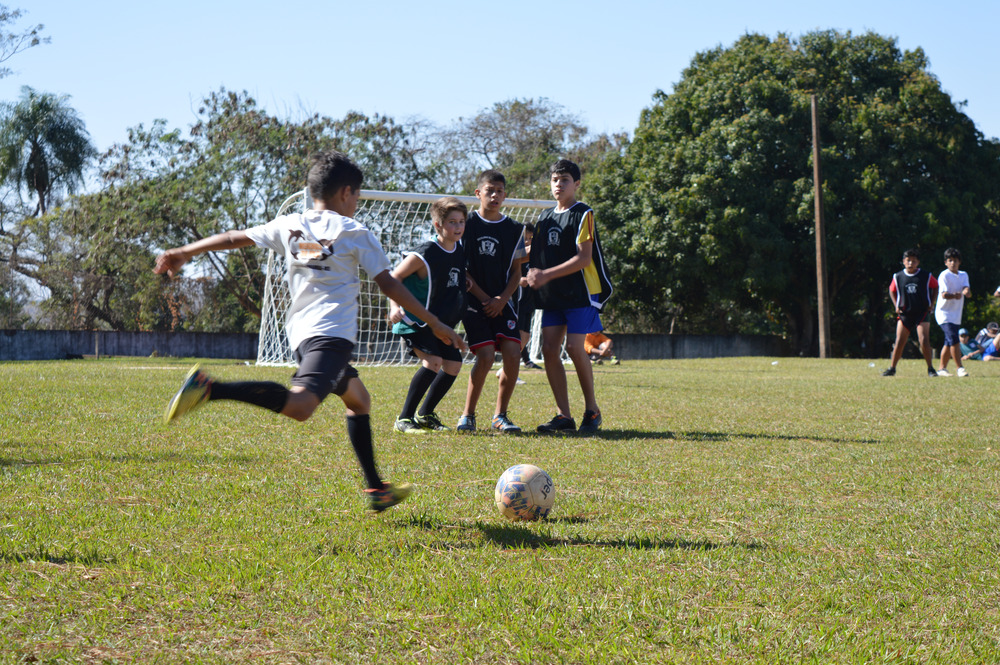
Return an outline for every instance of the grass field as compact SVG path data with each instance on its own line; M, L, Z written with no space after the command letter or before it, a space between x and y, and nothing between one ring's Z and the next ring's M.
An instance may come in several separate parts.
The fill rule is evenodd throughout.
M518 663L715 662L1000 662L1000 417L994 400L1000 385L1000 363L969 363L972 377L927 379L920 360L903 360L896 378L881 378L868 361L748 358L633 362L595 369L606 430L594 438L442 434L413 438L390 429L412 369L361 369L374 400L373 417L378 459L386 479L414 481L418 489L410 501L379 516L367 511L339 400L331 399L304 425L237 403L213 403L170 427L161 422L163 408L191 361L143 359L0 364L0 662L353 662ZM557 486L556 506L548 522L523 525L503 521L493 504L493 486L503 469L521 461L549 470ZM511 416L528 430L554 412L543 372L531 371L515 394ZM223 379L254 377L286 382L290 371L209 360L208 371ZM452 422L460 413L467 370L438 412ZM579 418L579 391L571 375L571 395Z

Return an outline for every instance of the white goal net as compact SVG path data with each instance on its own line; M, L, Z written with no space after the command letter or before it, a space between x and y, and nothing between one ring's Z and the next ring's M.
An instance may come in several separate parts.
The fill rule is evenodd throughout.
M393 267L401 260L403 252L434 237L430 217L430 205L443 195L404 192L362 191L355 217L377 236ZM359 331L353 364L370 366L375 365L408 364L417 361L402 349L387 320L388 301L371 279L361 270L361 290L359 298ZM269 251L265 269L265 285L258 345L257 365L294 365L294 360L285 331L285 316L290 300L285 275L285 261L282 255ZM506 199L503 212L520 223L536 220L540 210L553 205L550 201ZM305 190L287 198L279 209L278 215L304 211L311 202ZM540 312L533 319L529 355L536 360L540 360ZM471 196L457 196L472 210L479 201Z

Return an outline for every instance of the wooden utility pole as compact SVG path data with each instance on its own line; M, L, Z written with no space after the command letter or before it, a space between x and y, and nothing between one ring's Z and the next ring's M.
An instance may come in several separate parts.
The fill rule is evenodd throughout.
M817 102L816 96L812 94L811 99L812 133L813 139L813 168L815 212L816 260L817 282L817 298L819 325L819 358L830 358L830 336L831 326L828 300L825 228L823 209L822 187L820 157L820 147Z

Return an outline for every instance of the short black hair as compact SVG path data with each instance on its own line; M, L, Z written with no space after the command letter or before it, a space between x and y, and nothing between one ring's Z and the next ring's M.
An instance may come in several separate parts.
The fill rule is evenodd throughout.
M506 178L500 171L493 169L487 169L480 173L477 179L477 189L485 184L494 184L498 183L503 185L506 190Z
M566 174L570 176L574 182L581 180L581 172L579 166L573 162L567 159L560 159L554 163L550 169L550 175L560 174Z
M363 173L360 168L343 153L332 149L319 152L312 155L307 180L310 195L313 199L328 200L345 186L350 187L352 191L360 189L363 181Z
M919 252L916 248L912 248L907 250L903 253L903 259L910 258L910 257L915 258L919 260L920 258Z
M944 260L946 261L949 259L956 259L960 261L962 260L961 254L959 250L955 248L947 248L944 253Z

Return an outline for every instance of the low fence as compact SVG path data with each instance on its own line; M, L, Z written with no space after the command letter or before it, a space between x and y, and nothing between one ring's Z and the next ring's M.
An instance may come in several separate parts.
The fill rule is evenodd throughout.
M88 356L160 356L214 358L257 359L257 334L239 334L176 332L142 332L27 330L1 330L0 335L0 361L13 360L43 360L77 358Z
M101 356L159 356L238 359L253 360L257 357L257 334L238 334L174 332L145 332L2 330L0 334L0 361L21 360L46 360ZM745 356L791 356L788 344L781 337L744 335L677 335L613 334L616 356L629 360L699 358Z

